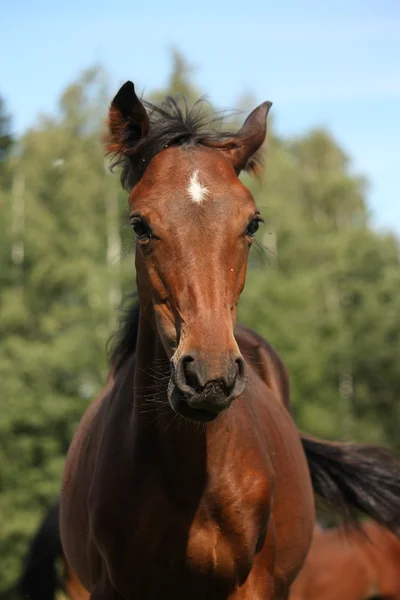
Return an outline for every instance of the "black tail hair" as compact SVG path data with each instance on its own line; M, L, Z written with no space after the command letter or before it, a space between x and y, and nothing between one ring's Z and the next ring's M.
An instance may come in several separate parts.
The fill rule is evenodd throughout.
M25 600L55 600L56 589L63 589L62 583L59 579L56 566L56 559L62 555L62 548L59 527L59 501L48 511L30 545L24 564L23 572L17 585L17 590L20 596Z
M391 451L379 447L353 443L334 443L318 440L302 434L301 439L308 463L315 494L321 498L328 506L341 517L345 525L356 524L361 513L367 516L398 535L400 531L400 461Z

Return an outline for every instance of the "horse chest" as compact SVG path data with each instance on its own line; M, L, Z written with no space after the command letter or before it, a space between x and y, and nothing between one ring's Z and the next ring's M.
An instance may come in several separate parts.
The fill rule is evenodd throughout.
M231 515L227 510L215 518L209 513L205 519L203 515L199 515L194 521L189 533L186 554L186 564L188 569L224 581L233 585L240 584L244 582L251 570L258 542L265 529L263 519L254 518L243 510L236 510ZM265 514L265 523L267 520L267 514Z
M265 498L258 494L258 500L238 497L230 505L211 495L196 501L174 502L161 486L156 491L151 481L152 494L147 494L145 485L129 509L113 510L114 527L105 529L101 524L110 523L112 515L99 515L96 543L106 561L113 585L126 596L130 589L140 589L143 598L153 597L152 587L155 581L160 581L178 597L182 586L187 590L202 590L203 595L217 588L229 590L244 582L251 571L257 548L263 542L269 516L268 503Z

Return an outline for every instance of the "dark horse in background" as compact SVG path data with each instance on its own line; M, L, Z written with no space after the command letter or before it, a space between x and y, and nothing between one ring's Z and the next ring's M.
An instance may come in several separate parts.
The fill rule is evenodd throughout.
M24 561L23 571L17 586L19 594L22 598L29 598L29 600L54 600L56 589L63 589L63 583L58 574L56 566L57 559L62 556L62 548L59 530L59 502L56 502L46 514L30 544L27 555Z
M119 90L110 108L107 150L122 168L122 181L129 194L130 219L136 238L136 268L138 304L133 306L113 357L109 381L83 417L68 452L61 496L60 524L62 543L67 560L93 600L284 600L308 553L314 526L314 491L345 515L360 510L392 530L400 525L400 463L383 449L354 444L329 443L298 434L290 412L288 380L284 366L275 351L255 332L236 325L236 306L244 286L249 252L262 218L249 189L239 179L240 172L256 170L259 151L266 136L266 119L271 104L267 101L252 112L239 131L231 132L216 127L215 116L198 104L183 111L172 98L158 107L139 100L130 81Z
M57 501L46 513L37 531L31 541L24 561L22 573L17 585L18 595L25 600L56 600L56 591L61 590L72 600L88 600L89 594L83 587L67 563L64 556L61 542L59 524L59 502ZM58 572L57 563L61 559L61 573Z

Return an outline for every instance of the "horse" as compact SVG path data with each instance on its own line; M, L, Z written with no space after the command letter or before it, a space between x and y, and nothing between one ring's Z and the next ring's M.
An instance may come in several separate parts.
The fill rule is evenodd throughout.
M170 97L158 106L139 99L130 80L121 87L110 105L105 143L114 168L121 168L121 183L128 192L130 219L134 234L137 297L114 342L109 380L82 418L67 454L61 493L60 529L65 556L92 600L150 599L287 600L290 586L305 560L312 538L315 517L314 492L338 509L344 518L360 510L391 529L400 523L400 472L397 458L384 448L322 441L299 433L291 416L288 377L282 360L266 340L253 331L236 324L237 304L245 283L248 255L263 219L248 188L239 177L242 172L258 173L271 102L265 102L252 111L238 131L228 131L201 101L190 107Z
M340 528L326 530L316 529L310 549L303 567L293 584L290 593L290 600L400 600L400 540L391 532L372 521L366 521L359 529L354 527L344 531Z
M59 502L57 502L47 511L44 518L40 524L38 530L29 545L28 551L23 563L22 573L17 584L17 591L22 598L27 598L30 600L54 600L56 589L62 589L62 583L59 577L56 566L56 559L62 555L62 546L59 531Z
M49 508L30 543L28 551L23 564L23 570L17 585L17 595L25 600L55 600L57 590L63 591L71 600L89 600L89 594L81 584L69 565L63 552L59 528L59 500ZM61 576L57 573L57 560L61 560L63 568Z

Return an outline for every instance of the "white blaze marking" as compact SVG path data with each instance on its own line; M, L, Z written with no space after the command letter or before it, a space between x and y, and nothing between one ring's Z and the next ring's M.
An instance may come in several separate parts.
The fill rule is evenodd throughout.
M200 171L195 170L191 176L188 188L188 193L192 201L196 203L202 203L206 199L208 192L208 188L200 183L198 175Z

